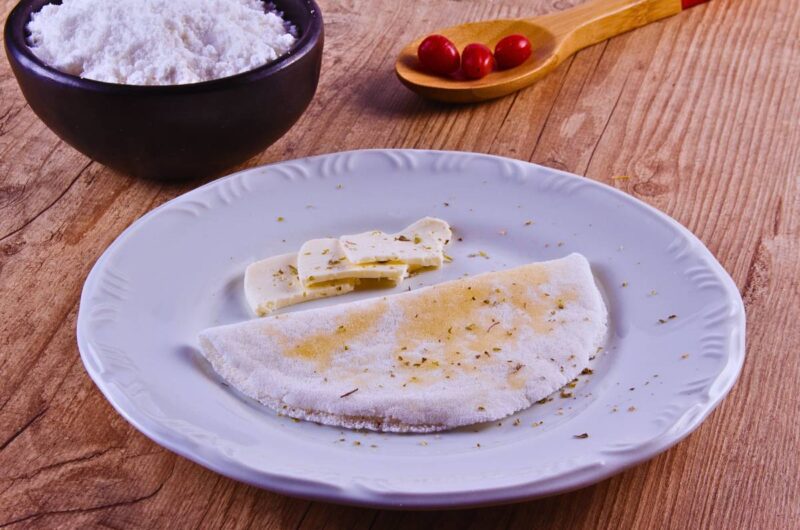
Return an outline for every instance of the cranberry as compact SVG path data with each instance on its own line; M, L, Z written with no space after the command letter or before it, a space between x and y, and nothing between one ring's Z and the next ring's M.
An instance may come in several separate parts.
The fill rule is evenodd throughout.
M495 48L495 58L500 69L508 69L518 66L527 60L530 56L532 51L531 42L524 35L515 34L506 37L499 41Z
M465 76L471 79L479 79L490 73L494 68L495 64L495 60L490 49L485 45L477 43L473 43L466 46L463 51L462 69Z
M459 53L455 45L448 39L441 35L430 35L423 40L418 48L418 57L423 67L429 71L436 74L445 75L455 72L459 67L460 63L460 58Z

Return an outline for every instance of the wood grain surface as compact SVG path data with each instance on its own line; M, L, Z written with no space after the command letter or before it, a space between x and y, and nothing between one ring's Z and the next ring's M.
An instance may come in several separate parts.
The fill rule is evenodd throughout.
M568 7L570 2L545 0L456 1L322 0L327 40L320 88L310 108L289 134L246 166L339 150L374 147L414 147L485 152L536 162L614 185L670 214L700 237L734 278L745 298L748 320L747 356L741 379L726 400L692 436L659 457L594 486L552 498L490 509L408 513L342 507L284 497L228 480L159 447L129 426L102 397L80 364L74 326L81 286L96 258L127 225L157 205L199 184L169 185L135 180L94 163L59 140L35 117L20 94L4 56L0 62L0 523L9 527L188 527L336 529L427 528L437 529L530 528L800 528L800 144L800 10L795 0L717 0L581 51L540 82L512 96L475 106L446 106L423 101L401 86L392 73L395 57L404 44L427 29L492 17L530 16ZM14 0L0 0L0 13L6 16Z

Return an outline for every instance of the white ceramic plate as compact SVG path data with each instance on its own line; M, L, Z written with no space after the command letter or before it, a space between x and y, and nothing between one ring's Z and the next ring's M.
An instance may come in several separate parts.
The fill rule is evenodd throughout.
M743 363L745 323L743 303L733 282L707 249L691 233L667 216L619 191L584 178L514 160L469 153L392 150L373 150L339 153L251 169L214 182L168 202L134 223L103 253L85 283L78 321L78 343L87 371L118 412L155 442L229 477L286 494L364 505L400 507L470 506L519 500L557 493L591 484L664 451L694 430L732 387ZM227 388L197 351L197 333L204 327L250 319L242 293L242 275L247 264L264 257L296 250L307 239L379 228L392 232L425 215L441 216L455 226L457 238L447 250L455 262L407 281L403 289L579 252L587 256L609 304L611 333L604 351L595 358L594 375L581 377L572 398L559 397L498 422L434 435L393 435L350 431L284 418ZM287 308L297 310L377 295L372 290ZM489 257L468 257L481 250Z

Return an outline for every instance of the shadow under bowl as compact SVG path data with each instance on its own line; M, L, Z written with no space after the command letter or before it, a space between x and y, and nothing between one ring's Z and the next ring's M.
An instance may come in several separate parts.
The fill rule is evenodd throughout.
M115 169L138 177L162 180L184 180L215 175L257 154L283 136L304 112L314 95L319 79L323 45L323 24L321 12L313 0L273 0L275 5L298 30L298 40L289 52L275 61L246 72L219 79L191 84L158 86L142 86L107 83L82 78L59 71L43 63L28 47L26 27L32 15L48 3L61 3L48 0L22 0L9 14L4 31L4 43L11 67L26 100L38 117L64 141L91 158Z

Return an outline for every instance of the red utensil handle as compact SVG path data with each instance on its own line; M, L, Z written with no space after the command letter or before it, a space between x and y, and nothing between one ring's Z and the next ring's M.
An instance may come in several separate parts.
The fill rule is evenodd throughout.
M682 9L687 9L706 2L710 0L681 0L682 2Z

